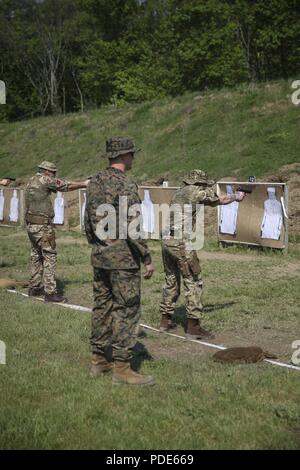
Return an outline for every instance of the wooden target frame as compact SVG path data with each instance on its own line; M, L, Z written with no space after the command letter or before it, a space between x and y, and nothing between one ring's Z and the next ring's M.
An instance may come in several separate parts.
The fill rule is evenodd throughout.
M3 190L4 200L3 216L3 220L0 220L0 226L13 227L19 226L24 224L24 191L19 188L9 187L0 187L1 190ZM10 220L11 201L15 190L17 192L18 206L18 220L15 222Z
M287 250L288 246L288 186L284 183L262 182L253 182L255 183L243 182L219 181L217 184L217 196L226 195L226 185L231 185L234 191L240 186L252 190L252 194L247 194L244 200L239 204L236 227L236 233L232 235L220 233L220 224L221 206L218 206L218 241L223 244L240 244L257 246L274 248L283 250ZM264 214L264 202L268 197L267 188L274 187L276 192L276 199L281 203L282 209L282 223L280 236L279 240L264 238L261 237L261 225Z

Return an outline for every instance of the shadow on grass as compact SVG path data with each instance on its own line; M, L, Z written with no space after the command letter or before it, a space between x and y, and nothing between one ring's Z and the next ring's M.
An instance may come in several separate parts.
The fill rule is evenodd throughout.
M147 348L141 343L138 340L137 342L133 348L132 351L133 356L130 362L131 367L134 371L138 371L144 361L152 361L153 359L152 355L148 352ZM106 349L105 353L106 359L110 362L114 361L113 360L112 353L112 348L113 347L109 346ZM146 334L144 335L140 335L139 333L139 337L146 336Z
M4 259L5 260L0 260L0 268L11 267L15 266L16 264L15 262L9 261L8 261Z
M133 356L131 362L131 366L133 370L138 371L144 361L149 361L153 360L153 358L144 345L138 341L134 347L132 351L133 352Z
M184 304L182 304L175 309L174 316L174 320L176 324L181 326L186 330L187 321L186 316L186 308ZM229 307L237 303L238 302L226 302L228 303L210 304L206 305L203 310L205 314L209 312L211 312Z
M220 310L231 306L237 303L237 302L232 301L234 302L223 303L217 304L208 304L204 307L204 311L205 313L217 310Z
M175 309L174 316L174 320L176 324L181 326L186 330L187 323L186 314L186 309L185 305L180 305Z
M63 294L66 286L73 285L79 285L81 286L87 284L91 285L92 284L92 280L83 281L79 279L75 280L64 280L56 279L57 289L57 291L61 294Z
M64 288L68 281L61 281L60 279L56 279L56 283L57 291L59 294L63 294L64 292Z

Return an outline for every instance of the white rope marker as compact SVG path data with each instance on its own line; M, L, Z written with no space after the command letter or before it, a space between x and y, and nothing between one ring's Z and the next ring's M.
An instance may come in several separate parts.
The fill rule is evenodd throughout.
M147 325L140 322L140 326L147 329L170 336L187 341L200 344L209 347L216 349L223 350L227 349L226 347L219 345L198 340L188 339L186 337L166 332L162 332L158 329ZM72 304L64 303L55 303L54 305L60 306L74 310L85 312L92 312L92 309L87 307ZM263 361L267 362L273 365L290 369L296 370L300 372L300 367L281 362L276 361L268 359L263 359ZM23 293L12 289L7 289L8 292L21 295L25 297L29 297L28 294ZM44 304L44 298L34 297L35 300L42 301Z
M58 302L54 304L57 305L67 308L79 311L87 312L91 312L92 310L89 308L83 306L70 304L64 303L58 303ZM23 296L24 297L29 297L28 294L23 293L12 289L8 289L7 288L8 292L18 294ZM34 299L42 302L45 303L43 298L41 297L34 297Z

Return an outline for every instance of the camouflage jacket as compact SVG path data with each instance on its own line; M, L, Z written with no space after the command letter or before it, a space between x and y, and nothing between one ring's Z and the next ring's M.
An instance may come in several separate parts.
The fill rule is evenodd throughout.
M54 211L51 200L51 193L59 191L63 192L68 190L68 182L64 180L59 179L39 173L36 173L29 181L26 187L25 194L25 215L45 216L51 219L54 217Z
M194 185L186 185L177 190L174 194L171 201L171 205L177 205L181 209L178 211L171 212L170 225L170 230L171 238L174 231L182 229L183 231L183 238L189 238L189 233L184 234L184 228L189 226L186 224L187 214L192 216L192 224L191 229L194 230L195 226L197 207L200 204L214 206L220 204L219 198L211 187ZM185 211L185 205L190 205L189 211Z
M136 269L140 267L140 262L147 264L151 263L151 256L145 240L141 239L133 240L128 237L125 239L120 238L119 229L120 196L127 196L128 209L132 205L141 203L138 193L137 185L132 181L121 171L115 168L109 167L99 173L91 179L87 189L87 195L84 222L87 239L92 246L91 262L94 267L111 270L112 269ZM116 216L115 221L116 225L115 236L112 240L100 239L96 233L97 225L103 218L96 209L102 204L110 204L114 208ZM126 212L125 223L127 228L132 219Z

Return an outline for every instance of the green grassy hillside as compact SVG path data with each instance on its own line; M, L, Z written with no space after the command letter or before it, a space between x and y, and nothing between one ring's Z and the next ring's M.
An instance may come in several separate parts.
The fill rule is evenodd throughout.
M256 86L253 90L246 86L231 90L208 91L204 93L193 93L173 99L169 98L154 102L127 106L122 109L107 107L81 114L70 114L66 116L41 118L14 123L0 123L0 151L1 173L24 177L30 175L41 160L50 160L58 163L61 176L76 178L92 174L107 164L100 156L104 150L105 138L113 134L130 134L142 149L136 160L134 174L141 183L167 174L175 182L180 174L195 167L206 169L215 178L234 175L243 178L253 174L258 177L275 172L282 165L296 162L300 145L300 109L291 103L291 80Z

